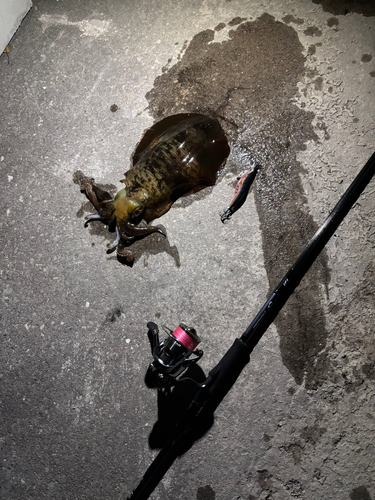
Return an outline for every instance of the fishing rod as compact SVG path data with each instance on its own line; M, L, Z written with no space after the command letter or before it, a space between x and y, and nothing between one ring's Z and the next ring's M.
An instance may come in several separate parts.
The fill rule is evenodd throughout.
M329 240L375 174L375 152L353 181L325 221L315 234L292 266L282 279L241 337L237 338L218 364L212 369L204 382L199 384L193 380L182 377L184 371L199 360L203 353L196 348L200 340L194 329L182 324L174 331L167 329L168 338L160 343L158 327L155 323L148 323L148 335L154 360L148 368L145 381L149 387L161 389L189 381L198 388L184 415L176 425L169 438L147 470L144 475L127 500L147 500L177 457L190 448L198 436L197 430L212 417L216 409L234 384L243 369L249 362L251 353Z

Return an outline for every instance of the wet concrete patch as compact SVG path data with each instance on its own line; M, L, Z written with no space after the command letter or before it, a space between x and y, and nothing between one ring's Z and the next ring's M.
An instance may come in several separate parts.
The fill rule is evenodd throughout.
M339 25L339 19L335 17L330 17L327 21L327 25L330 27L337 26Z
M227 24L230 26L235 26L241 24L244 20L245 22L246 18L237 17L233 19Z
M286 489L292 498L302 498L304 491L300 481L299 481L295 479L291 479L284 484L285 489Z
M366 487L362 485L356 488L354 488L350 494L350 500L372 500L372 498L369 493L369 492Z
M192 39L180 61L156 78L153 89L146 95L151 113L156 120L175 113L186 112L200 112L219 119L230 141L231 153L228 163L238 164L238 173L243 166L240 161L255 161L263 165L255 185L255 198L261 225L265 263L271 291L318 228L309 213L300 178L303 171L296 158L298 152L305 149L305 141L317 139L312 126L313 114L295 105L297 84L304 73L304 57L297 33L292 27L277 21L270 15L264 14L254 22L243 22L235 29L228 29L228 39L220 43L215 42L215 31L209 29L199 33ZM321 301L321 285L327 287L329 276L326 253L318 261L275 322L280 336L280 345L283 362L299 385L305 380L307 388L314 388L324 380L327 366L323 352L327 335Z
M372 59L372 54L363 54L361 58L361 62L362 62L366 63L371 61Z
M353 293L351 302L344 308L333 309L332 313L335 317L336 328L340 333L340 345L337 347L341 355L332 361L333 369L330 377L339 387L343 387L346 393L351 393L356 391L358 387L375 379L375 345L373 341L373 322L369 322L362 311L374 311L375 284L373 278L375 271L375 261L371 261L365 270L362 281L358 283L356 290ZM359 367L353 357L353 352L358 353L365 362ZM348 317L352 318L358 328L353 331L347 320Z
M122 306L115 306L107 313L106 318L106 322L108 322L113 323L120 318L123 313L123 310Z
M216 494L215 492L210 485L207 485L203 487L199 487L197 491L197 500L215 500L216 496Z
M308 51L308 55L314 55L316 52L316 45L313 44L309 46Z
M315 36L319 36L318 37L322 35L322 31L318 28L314 26L310 27L303 31L306 36L311 36L311 37Z
M258 483L262 490L272 490L272 474L270 474L266 469L264 470L259 470L257 471L258 475Z
M346 15L352 12L354 13L361 14L368 17L375 15L375 5L373 0L312 0L314 4L318 4L322 6L323 11L331 13L335 15Z
M316 446L322 437L327 431L327 429L320 426L321 415L318 414L315 421L313 425L307 426L300 430L299 439L287 444L280 447L280 449L284 451L291 456L295 464L300 463L304 457L310 455L312 447Z
M295 16L291 15L287 15L282 18L283 22L287 24L294 23L300 25L304 24L304 20L301 18L296 18Z

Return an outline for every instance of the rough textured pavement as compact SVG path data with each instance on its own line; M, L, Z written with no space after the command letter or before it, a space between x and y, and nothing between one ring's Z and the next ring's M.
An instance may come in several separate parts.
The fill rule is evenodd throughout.
M0 57L1 293L1 499L124 499L130 493L163 443L180 411L142 383L150 358L146 329L148 320L174 328L181 321L195 327L202 339L202 368L206 374L242 332L375 149L375 9L371 1L185 1L56 1L37 1L12 40L9 65L5 53ZM214 500L316 499L375 500L375 458L374 221L375 185L372 181L288 304L260 342L236 385L216 412L214 425L170 470L151 498ZM98 221L84 229L84 216L94 211L80 190L80 179L87 177L114 193L131 162L131 156L144 131L155 121L174 113L195 111L217 117L228 135L232 152L216 187L177 202L157 223L166 229L167 239L156 233L134 244L135 260L133 267L121 264L105 247L115 236ZM245 205L226 226L221 224L219 214L232 198L236 176L254 160L263 165Z

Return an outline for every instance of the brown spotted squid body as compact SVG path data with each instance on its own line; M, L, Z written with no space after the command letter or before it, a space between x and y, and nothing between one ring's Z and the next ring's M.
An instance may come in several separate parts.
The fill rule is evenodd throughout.
M218 121L200 114L179 114L168 117L153 125L144 135L133 156L133 165L125 174L125 178L121 181L126 186L113 197L92 183L84 183L82 188L98 213L86 217L87 222L99 220L109 224L115 223L116 241L108 246L108 252L117 249L117 254L130 262L135 259L128 247L135 239L156 232L164 234L161 228L149 225L150 222L166 213L177 199L199 191L204 188L215 184L219 171L223 166L230 151L226 137ZM148 226L137 226L143 219Z

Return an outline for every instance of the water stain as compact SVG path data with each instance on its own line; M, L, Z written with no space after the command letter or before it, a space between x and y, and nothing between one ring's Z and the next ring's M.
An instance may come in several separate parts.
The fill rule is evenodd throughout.
M301 438L307 443L309 443L313 445L316 445L319 440L323 434L324 435L327 431L327 429L325 428L319 427L316 423L312 426L306 426L301 432Z
M375 380L375 359L374 361L367 363L363 364L362 369L364 376L370 380Z
M287 24L294 23L298 25L300 25L304 24L304 20L301 18L296 18L292 15L287 15L282 18L282 21Z
M366 63L371 61L372 59L372 55L370 54L363 54L361 58L361 62L362 62Z
M228 23L229 26L235 26L241 24L244 20L245 22L246 18L236 17L229 22Z
M316 45L313 44L309 46L308 49L308 55L314 55L316 52Z
M372 500L369 492L365 486L360 486L358 487L353 489L349 496L350 500Z
M291 479L284 484L285 489L287 490L292 498L302 498L303 496L304 491L302 485L299 481L295 479Z
M216 496L216 494L215 492L210 485L207 485L203 487L199 487L197 491L197 500L215 500Z
M339 19L335 17L329 17L331 18L327 19L327 24L329 27L338 26L339 24Z
M317 77L314 83L315 90L321 91L323 88L323 78L321 77Z
M220 31L225 28L226 24L225 26L225 23L221 22L223 23L219 23L215 28L215 31Z
M295 441L297 442L289 443L291 444L281 446L282 451L283 450L291 456L295 465L301 463L303 452L303 444L299 441Z
M118 319L120 318L123 313L123 310L122 306L114 306L106 315L106 322L110 322L113 323Z
M272 474L269 473L268 470L264 469L265 470L259 470L257 471L258 475L258 483L262 490L272 490Z
M353 366L350 362L343 366L340 364L339 360L333 361L333 370L331 376L332 380L343 386L346 392L350 393L355 391L367 381L375 379L375 344L373 340L373 324L371 313L374 309L375 283L373 278L375 274L375 259L367 265L362 278L353 291L351 299L345 308L331 311L335 316L335 320L337 331L340 331L340 336L343 342L342 359L346 360L348 353L356 352L357 357L361 359L358 363L359 366ZM354 323L359 327L354 330L349 325Z
M217 118L226 132L231 146L230 163L256 161L264 166L258 176L254 192L261 225L265 263L271 292L318 228L308 211L300 177L304 172L296 158L298 152L305 149L305 141L317 139L312 126L313 114L300 108L293 102L298 91L297 85L305 71L303 48L294 29L265 13L258 20L241 23L236 29L228 32L229 39L219 43L215 42L215 31L208 29L194 36L181 59L166 72L156 78L153 89L146 95L151 113L156 121L170 114L185 112L199 112ZM321 301L321 284L327 286L329 279L326 253L323 253L275 322L280 336L280 346L283 362L299 385L304 381L308 388L318 387L325 378L326 362L324 351L327 335Z
M375 4L373 0L312 0L314 4L318 4L322 6L323 11L331 13L335 15L346 15L352 12L354 13L361 14L367 17L374 16L375 14Z
M291 443L279 447L291 456L295 464L301 463L304 456L309 454L309 449L317 444L322 436L327 432L327 429L318 425L321 419L321 415L317 414L315 423L311 426L305 426L300 432L299 439ZM309 446L306 448L307 444Z
M306 36L321 36L322 34L322 33L320 29L316 27L310 27L303 31Z

